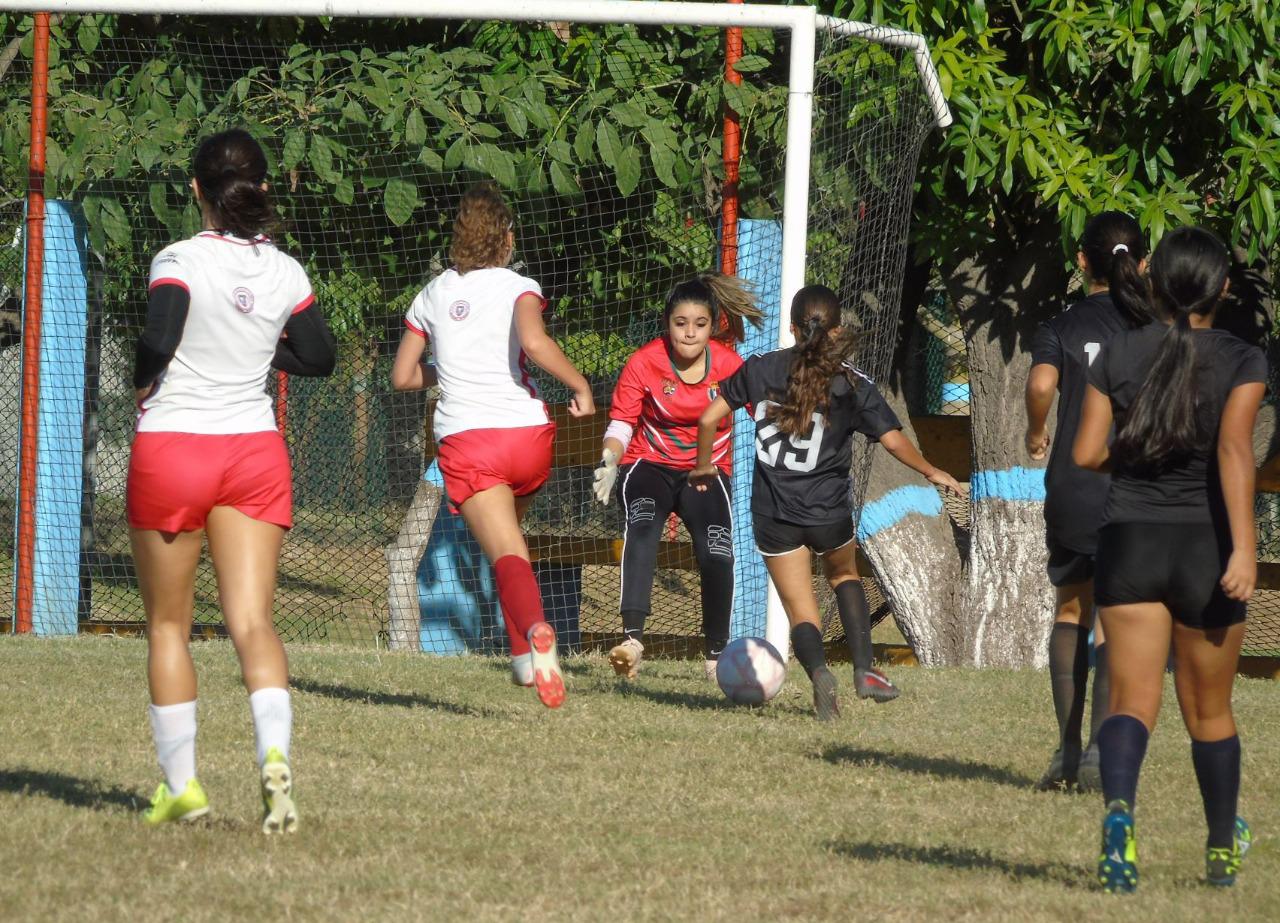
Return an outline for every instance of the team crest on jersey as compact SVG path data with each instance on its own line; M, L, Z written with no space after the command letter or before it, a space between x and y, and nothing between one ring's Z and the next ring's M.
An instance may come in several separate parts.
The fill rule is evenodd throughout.
M711 381L707 390L708 397L711 401L715 401L717 399L719 392L719 388L718 381Z
M252 291L245 287L241 286L235 288L232 293L233 300L237 309L244 314L249 314L253 311L255 299Z
M452 303L449 307L448 311L449 315L453 320L458 321L464 320L469 314L470 310L469 302L463 300L459 300Z
M677 384L674 379L664 378L662 382L663 395L672 395L676 393L677 389Z

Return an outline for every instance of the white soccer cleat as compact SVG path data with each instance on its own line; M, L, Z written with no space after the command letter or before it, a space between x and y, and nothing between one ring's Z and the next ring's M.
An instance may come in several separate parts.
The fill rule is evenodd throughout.
M608 656L608 660L618 676L622 676L629 680L636 678L643 655L644 647L638 639L628 637L624 641L612 648Z

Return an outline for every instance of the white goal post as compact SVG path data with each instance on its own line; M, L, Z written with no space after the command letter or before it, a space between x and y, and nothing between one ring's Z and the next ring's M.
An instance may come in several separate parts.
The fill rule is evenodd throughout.
M283 16L353 18L399 18L449 20L564 21L595 24L763 28L783 30L790 33L781 247L781 303L785 305L806 280L806 245L809 225L810 177L816 38L821 33L857 38L910 51L937 127L946 127L952 120L924 39L916 33L818 15L813 7L641 0L472 0L464 5L434 0L103 0L0 0L0 11L15 12L190 15L195 16ZM774 587L769 586L765 636L785 655L789 646L789 629ZM778 315L777 344L785 347L792 342L785 310Z

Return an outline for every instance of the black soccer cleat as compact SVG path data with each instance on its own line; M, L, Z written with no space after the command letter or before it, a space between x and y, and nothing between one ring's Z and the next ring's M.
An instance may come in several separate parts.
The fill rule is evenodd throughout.
M900 696L900 690L883 674L873 668L855 671L855 683L858 697L865 699L869 698L879 702L888 702Z
M839 717L839 711L837 693L838 684L836 678L829 668L824 665L815 669L812 678L814 694L814 705L816 716L819 721L832 721Z

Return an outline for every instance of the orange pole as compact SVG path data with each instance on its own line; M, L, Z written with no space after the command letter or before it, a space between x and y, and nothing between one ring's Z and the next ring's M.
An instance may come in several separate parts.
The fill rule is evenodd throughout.
M722 149L725 179L722 195L722 227L720 261L721 272L735 275L737 266L738 192L741 133L738 113L726 104L725 109ZM741 58L743 53L742 30L736 27L726 29L725 79L730 83L740 85L743 78L733 67ZM744 0L728 0L732 3L742 3Z
M277 392L275 412L277 427L282 437L286 435L289 380L287 373L277 370Z
M36 474L37 454L45 208L44 183L47 116L49 13L35 13L28 187L24 310L23 315L23 360L20 440L15 631L29 634L33 629Z

